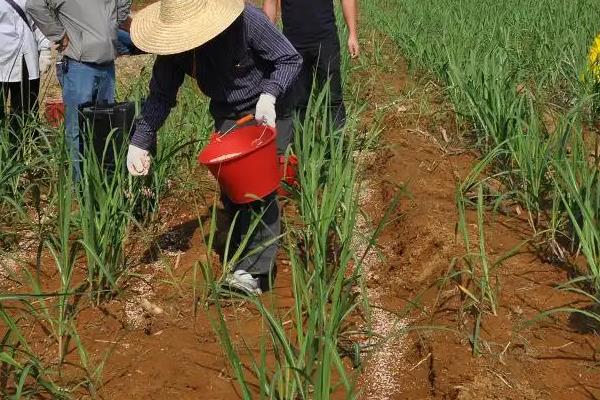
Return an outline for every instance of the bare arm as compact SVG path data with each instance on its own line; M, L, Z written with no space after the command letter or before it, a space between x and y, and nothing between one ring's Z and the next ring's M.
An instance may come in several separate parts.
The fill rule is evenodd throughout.
M357 27L357 17L358 9L356 0L341 0L342 9L345 21L348 28L348 49L350 54L353 59L358 56L360 51L360 47L358 42Z
M277 17L278 7L278 0L264 0L263 5L263 11L272 22L275 23Z

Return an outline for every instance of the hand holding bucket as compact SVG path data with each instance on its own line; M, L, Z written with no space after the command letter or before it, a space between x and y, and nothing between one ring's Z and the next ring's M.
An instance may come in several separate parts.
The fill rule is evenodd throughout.
M251 121L255 119L254 115L249 114L239 119L228 129L223 133L219 131L212 135L211 140L220 140L226 135L232 131ZM263 123L257 126L261 126L266 127L260 137L256 139L256 143L252 143L257 146L261 140L263 138L265 131L266 133L267 124Z
M250 114L247 115L239 119L227 130L223 133L220 131L215 132L212 137L211 140L218 140L222 139L222 138L233 130L253 120L254 120L254 115Z

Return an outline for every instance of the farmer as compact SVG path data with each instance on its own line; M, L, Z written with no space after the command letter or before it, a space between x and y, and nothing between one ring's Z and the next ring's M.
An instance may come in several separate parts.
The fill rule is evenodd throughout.
M279 106L278 101L293 83L301 67L301 58L293 47L260 10L239 0L162 0L140 11L132 22L131 31L134 44L143 51L159 54L154 64L149 95L135 129L127 157L128 169L132 175L147 175L150 165L150 150L156 145L156 132L161 127L175 103L178 90L187 75L195 79L202 92L210 98L210 109L217 131L226 131L234 125L234 121L250 113L254 114L256 122L277 128L277 148L281 155L291 139L292 122L289 111ZM233 239L234 251L248 232L254 216L261 215L262 220L251 234L246 249L246 257L235 266L227 281L230 287L254 295L270 289L275 275L275 258L278 246L276 240L280 232L280 214L275 192L260 200L244 205L235 204L222 194L222 200L226 211L232 218L236 215Z
M117 27L125 22L130 12L131 0L98 0L82 2L78 1L50 0L27 0L27 10L42 32L52 41L58 44L58 48L63 56L59 77L63 92L63 101L65 105L65 116L66 138L74 165L74 177L77 181L81 175L79 159L80 142L78 109L80 105L91 102L98 103L113 103L115 94L115 70L114 61L117 56Z
M329 80L330 84L330 112L336 129L341 129L345 123L346 115L343 99L340 70L340 43L337 31L333 0L264 0L263 9L266 15L275 23L277 13L278 3L281 3L281 10L284 33L303 58L303 66L294 89L294 99L297 103L302 121L310 97L314 79L316 85L315 90L320 91ZM348 49L352 58L358 57L360 50L357 34L357 7L356 0L341 0L343 13L349 33L347 43Z
M27 16L25 12L25 0L0 0L0 126L6 120L6 103L10 100L11 130L11 141L19 133L19 123L36 112L38 98L40 75L50 67L51 61L50 43Z

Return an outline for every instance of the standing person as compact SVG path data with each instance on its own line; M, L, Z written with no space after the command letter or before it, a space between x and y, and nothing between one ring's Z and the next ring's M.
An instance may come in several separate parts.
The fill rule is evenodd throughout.
M114 103L115 89L115 70L114 61L117 56L117 28L126 21L130 10L131 0L96 0L83 2L79 1L51 0L27 0L27 10L41 31L52 41L58 44L58 49L63 54L61 81L65 111L66 140L74 163L74 179L79 180L81 172L79 160L80 142L78 109L80 105L91 102L96 103Z
M343 98L340 69L340 43L337 31L333 0L264 0L263 10L273 23L276 19L279 3L281 4L281 13L284 33L303 58L303 66L294 90L297 103L302 119L310 97L314 79L316 85L315 90L321 90L329 79L330 85L330 112L336 129L341 129L345 122L346 115ZM341 0L342 8L349 35L347 41L348 50L352 58L358 57L360 50L357 33L357 5L356 0Z
M7 101L10 101L11 130L13 139L19 132L19 124L29 116L36 115L39 90L40 74L48 69L51 63L50 43L27 16L25 12L25 0L0 0L0 125L4 122L7 117L6 111Z
M159 54L154 64L149 95L136 126L127 157L128 169L132 175L147 175L150 165L150 149L156 145L156 132L162 125L176 102L177 93L186 75L192 77L205 95L210 98L210 111L215 122L215 131L226 131L241 117L253 112L256 121L277 128L277 150L281 155L291 140L292 127L291 110L281 106L279 100L293 83L301 67L301 56L260 10L251 5L245 5L243 0L162 0L140 11L132 21L131 32L134 44L143 51ZM226 281L230 287L252 295L271 289L275 273L275 258L278 247L277 240L280 233L280 213L275 192L262 199L248 204L235 204L222 193L222 199L226 212L235 222L232 247L234 252L246 235L250 234L243 259L236 264ZM254 231L249 232L253 218L262 218Z
M144 54L140 50L136 48L131 39L130 32L130 28L132 19L130 14L123 23L119 26L118 33L118 42L117 49L119 56L126 55L135 55Z

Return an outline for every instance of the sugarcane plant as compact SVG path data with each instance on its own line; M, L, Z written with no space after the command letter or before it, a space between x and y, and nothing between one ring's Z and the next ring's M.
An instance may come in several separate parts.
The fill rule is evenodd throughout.
M118 129L113 129L107 137L103 148L94 149L93 129L87 129L85 153L82 159L82 176L78 186L77 195L79 207L79 220L81 228L81 238L80 243L86 253L88 282L90 286L90 293L96 304L118 291L118 283L121 277L126 271L127 265L125 253L125 244L128 227L137 195L131 192L125 164L126 156L126 147L122 138L123 133Z
M260 298L234 294L229 295L247 302L258 311L263 321L262 328L266 335L260 342L258 355L251 350L251 345L243 341L240 346L234 338L235 322L230 322L218 296L210 298L212 321L241 392L243 398L286 399L332 398L343 394L344 398L356 398L357 394L353 374L348 371L344 357L353 353L353 362L360 365L360 345L354 349L346 348L354 333L348 329L350 317L367 298L360 297L362 254L355 254L355 228L358 211L358 194L361 188L356 175L360 169L355 127L358 110L352 108L345 130L335 131L328 104L330 91L326 88L311 99L304 120L295 122L296 138L294 148L299 164L298 176L299 187L292 196L298 206L298 217L286 220L286 233L282 239L289 257L294 305L288 312L277 309L276 298L267 293ZM207 293L222 294L209 264L201 267L210 289ZM249 372L258 383L258 389L254 389L250 383ZM210 250L213 242L211 233L207 246ZM370 245L376 242L375 238L369 238Z

